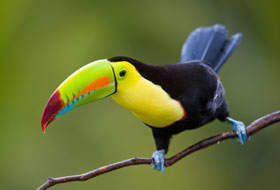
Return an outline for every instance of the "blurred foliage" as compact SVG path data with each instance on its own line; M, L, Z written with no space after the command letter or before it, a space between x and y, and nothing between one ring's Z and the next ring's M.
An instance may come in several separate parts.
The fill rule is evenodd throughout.
M189 33L197 27L219 23L226 25L231 33L242 32L244 36L242 44L237 50L220 73L224 85L227 91L227 96L232 116L247 123L265 114L279 109L280 29L279 21L280 15L280 1L251 1L247 0L225 1L221 0L215 1L195 0L181 1L177 0L171 1L148 0L138 1L121 0L117 1L98 1L92 0L74 1L66 0L54 1L32 0L1 0L0 5L0 79L1 83L0 104L1 123L0 134L0 189L34 189L45 181L48 176L59 176L75 174L134 156L151 156L155 148L150 130L128 112L113 102L110 98L75 110L58 119L49 127L45 136L41 134L40 119L43 108L52 91L70 74L83 65L97 59L121 55L130 56L150 64L172 64L179 60L181 46ZM278 187L280 153L277 147L280 142L278 135L280 123L273 127L265 130L250 139L246 145L242 146L236 141L229 141L194 154L166 170L164 174L154 171L149 167L142 166L127 168L101 176L85 183L71 183L57 186L52 189L156 189L228 189L274 189ZM198 130L187 131L173 138L170 149L170 155L201 139L229 129L230 126L216 121Z

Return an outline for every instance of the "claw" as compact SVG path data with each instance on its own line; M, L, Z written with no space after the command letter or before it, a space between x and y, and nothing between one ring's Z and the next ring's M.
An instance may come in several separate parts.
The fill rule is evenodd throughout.
M165 154L165 150L157 150L159 151L154 152L152 156L152 167L154 170L158 170L159 171L164 172L164 166L165 160L164 156Z
M235 131L239 138L240 143L243 144L245 143L247 139L247 135L245 126L243 122L234 120L234 119L228 117L227 120L228 121L233 125L233 131Z

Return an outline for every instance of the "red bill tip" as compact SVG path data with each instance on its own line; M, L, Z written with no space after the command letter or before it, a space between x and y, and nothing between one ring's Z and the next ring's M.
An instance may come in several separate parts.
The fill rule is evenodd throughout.
M58 90L54 92L48 101L43 113L41 121L41 125L43 133L45 134L45 131L49 123L50 123L55 119L56 115L61 109L63 107L63 103L60 97L60 94Z

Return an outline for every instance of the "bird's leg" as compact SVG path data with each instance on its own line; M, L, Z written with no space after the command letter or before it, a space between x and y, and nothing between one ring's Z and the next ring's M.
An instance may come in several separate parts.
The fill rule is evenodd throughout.
M164 131L163 131L159 129L153 129L153 134L155 141L157 149L158 150L154 152L152 156L152 168L159 171L164 172L165 156L168 150L169 142L171 136Z
M154 170L158 170L159 171L164 172L165 156L165 150L163 149L156 151L152 154L152 167Z
M243 122L235 120L229 117L227 117L226 120L227 121L233 125L233 131L235 131L239 138L240 143L243 144L244 144L247 139L247 135L245 126Z

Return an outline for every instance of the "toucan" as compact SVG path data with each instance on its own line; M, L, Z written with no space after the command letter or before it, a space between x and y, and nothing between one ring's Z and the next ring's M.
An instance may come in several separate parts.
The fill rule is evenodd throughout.
M156 65L148 65L130 57L120 56L95 61L82 67L66 79L52 94L47 103L42 116L41 125L44 134L48 124L56 118L79 106L110 96L116 102L123 107L129 110L140 120L151 129L155 142L157 150L152 154L152 167L157 170L164 171L164 158L169 146L170 138L174 135L186 130L195 129L200 127L216 119L229 122L233 125L233 129L237 134L242 145L247 140L247 136L244 123L230 118L227 103L225 99L225 91L221 81L217 73L240 43L242 38L242 34L238 33L227 39L228 31L225 26L218 24L211 26L198 28L191 33L184 44L182 48L180 61L174 64Z

